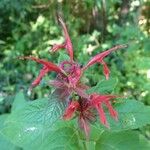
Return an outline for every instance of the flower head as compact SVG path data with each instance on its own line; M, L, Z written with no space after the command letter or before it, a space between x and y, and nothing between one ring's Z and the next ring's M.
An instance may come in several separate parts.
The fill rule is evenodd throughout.
M68 120L72 118L73 118L74 114L77 114L74 116L78 117L78 123L80 128L83 129L87 137L89 135L90 129L89 124L94 121L96 120L96 109L99 116L101 122L104 126L109 127L105 113L104 106L109 110L110 116L116 120L118 120L118 114L113 108L111 102L112 99L117 98L117 96L111 95L103 95L94 93L90 95L86 93L86 91L89 87L83 83L80 80L85 70L96 63L100 63L103 67L103 72L107 80L108 78L109 80L110 71L105 61L104 62L104 58L114 51L126 47L126 45L118 45L110 49L98 54L91 59L85 66L81 67L81 65L77 62L75 62L73 56L74 56L72 43L65 24L61 18L59 16L59 21L62 27L64 33L65 41L63 44L54 44L51 50L53 52L55 52L62 48L66 49L69 56L70 56L70 60L67 60L62 62L58 65L54 64L51 62L40 59L30 56L24 57L20 57L24 59L29 59L34 61L43 65L42 69L41 69L37 78L32 82L31 87L31 88L35 87L40 84L41 81L44 76L49 72L56 72L57 74L56 78L53 80L49 81L49 84L56 88L56 92L59 96L60 99L68 102L68 105L64 113L63 118L64 120ZM74 95L77 95L77 99L74 98Z

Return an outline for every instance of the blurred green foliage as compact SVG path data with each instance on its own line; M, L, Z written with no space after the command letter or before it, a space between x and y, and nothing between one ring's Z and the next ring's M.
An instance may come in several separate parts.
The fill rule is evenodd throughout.
M0 0L0 58L1 61L0 66L0 114L10 112L10 109L13 99L8 96L13 95L20 89L24 89L26 90L37 75L41 67L34 62L19 60L18 57L21 56L32 55L48 59L56 63L59 61L59 54L53 54L49 53L50 47L55 43L63 43L63 37L62 32L57 22L57 13L62 15L68 27L69 32L73 42L75 55L76 60L83 65L94 55L117 44L128 44L128 48L125 50L121 50L110 55L106 60L108 62L111 72L111 77L118 77L118 83L115 89L115 92L128 97L133 97L140 101L144 102L145 104L150 105L150 44L150 40L149 36L150 32L150 2L146 0L77 0L73 1L67 0ZM101 73L102 69L99 65L95 65L86 71L85 76L83 79L87 84L94 86L102 79ZM51 89L46 82L56 74L51 74L50 76L46 76L41 85L34 90L32 94L32 99L39 98L47 95ZM142 130L144 133L147 128Z

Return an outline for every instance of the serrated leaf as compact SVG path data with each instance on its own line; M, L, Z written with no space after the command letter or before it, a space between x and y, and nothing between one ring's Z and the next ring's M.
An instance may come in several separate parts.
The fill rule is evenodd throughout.
M90 94L93 93L97 93L104 94L110 92L112 92L115 87L116 86L118 81L117 78L109 78L109 80L104 79L98 82L96 86L93 87L86 91Z
M108 129L99 124L101 123L100 122L96 122L95 125L95 127L100 128L102 128L106 130L115 131L119 131L132 129L136 129L146 125L146 124L150 124L150 106L146 106L141 102L134 100L126 100L125 98L124 102L121 103L116 105L115 110L117 110L119 116L118 121L113 120L107 112L107 118L110 125L110 129Z
M67 122L68 123L64 122L61 122L57 124L54 128L54 130L49 130L47 136L43 142L38 148L38 150L48 150L46 149L54 150L58 150L56 149L63 150L76 150L81 148L80 145L78 138L78 130L76 130L71 124Z
M98 150L98 149L103 150L125 150L129 149L134 150L141 150L139 149L145 150L149 150L150 148L150 146L144 142L139 140L139 134L133 131L123 131L125 132L114 133L108 132L104 132L99 138L96 143L95 149Z
M5 122L5 126L2 131L5 136L15 144L21 147L26 147L30 144L30 147L37 145L37 143L41 144L45 138L44 138L47 134L48 130L55 124L58 119L60 119L64 111L65 107L66 107L64 102L59 100L57 94L56 96L55 92L50 96L49 100L47 99L42 99L30 102L21 109L17 109L17 110L12 112L8 117L6 121Z

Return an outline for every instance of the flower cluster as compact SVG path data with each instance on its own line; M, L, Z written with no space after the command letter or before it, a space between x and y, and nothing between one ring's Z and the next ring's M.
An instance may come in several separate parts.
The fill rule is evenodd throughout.
M66 120L70 120L75 115L78 119L78 123L81 129L83 129L86 135L88 136L89 134L90 128L89 126L90 122L95 120L96 118L96 111L99 116L100 120L100 121L104 126L109 127L104 110L103 105L105 105L109 112L111 117L115 119L116 120L118 119L118 115L117 113L112 106L111 101L113 99L117 97L118 96L110 95L103 95L95 93L91 94L87 94L86 91L89 88L85 84L80 81L81 77L86 69L93 65L97 63L101 64L103 67L103 72L107 80L109 77L110 72L108 67L104 60L104 58L112 52L122 48L124 48L127 46L123 45L118 45L110 49L98 54L91 59L86 65L82 67L79 63L74 61L73 50L73 48L72 43L65 24L61 18L59 16L59 21L62 27L64 33L65 41L63 44L57 44L53 45L52 50L50 51L55 52L61 49L66 49L70 59L62 62L58 65L54 64L51 62L33 57L29 56L22 58L32 60L43 65L43 66L37 78L33 81L31 85L31 89L35 87L40 83L42 79L48 72L52 72L52 71L57 73L57 78L51 81L50 80L50 85L54 86L59 93L60 97L65 101L67 101L68 105L63 115L63 119ZM78 96L73 96L76 94Z

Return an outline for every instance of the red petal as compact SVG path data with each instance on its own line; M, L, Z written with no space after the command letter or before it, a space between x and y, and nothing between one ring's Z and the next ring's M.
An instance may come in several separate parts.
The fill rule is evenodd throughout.
M92 94L91 97L93 98L91 98L93 102L93 103L97 104L95 103L106 102L110 100L118 97L119 96L111 95L102 95L96 94Z
M107 65L103 60L101 63L103 66L103 72L106 78L107 81L109 78L110 71Z
M75 113L75 112L79 107L80 106L78 102L76 101L72 101L65 111L64 116L63 114L63 119L66 120L68 120L72 118L74 113Z
M45 65L41 70L38 76L32 83L32 87L36 87L35 86L39 85L40 82L45 74L49 71L47 67Z
M61 45L54 44L51 50L53 52L55 52L60 49L65 48L65 44L59 44Z
M118 45L108 50L98 54L91 59L83 68L83 70L87 69L88 67L98 62L101 62L103 59L105 57L111 53L111 52L119 49L124 48L127 46L125 45Z
M115 119L117 122L118 118L118 114L117 111L115 111L111 105L112 104L108 101L106 102L105 103L110 113L111 117Z
M107 121L104 111L102 107L102 103L100 103L100 104L95 106L99 114L100 119L101 123L107 127L108 129L109 127L108 122Z
M67 50L71 60L73 60L73 48L71 40L67 30L67 28L61 17L59 17L59 20L62 26L64 33L66 42L65 40L65 47Z
M24 57L20 57L24 59L29 59L37 62L41 64L42 64L47 67L49 71L54 71L59 73L63 71L56 65L50 62L46 61L42 59L39 59L31 56L28 56Z

